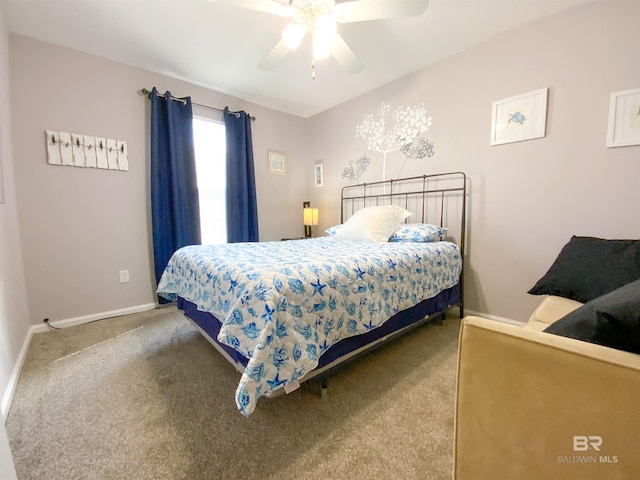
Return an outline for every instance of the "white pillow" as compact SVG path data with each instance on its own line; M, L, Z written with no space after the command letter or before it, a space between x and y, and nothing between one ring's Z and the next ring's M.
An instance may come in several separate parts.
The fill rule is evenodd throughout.
M391 205L389 206L376 206L363 208L355 212L338 230L331 238L339 240L359 241L373 243L386 243L390 237L404 220L412 214L407 210L399 206Z

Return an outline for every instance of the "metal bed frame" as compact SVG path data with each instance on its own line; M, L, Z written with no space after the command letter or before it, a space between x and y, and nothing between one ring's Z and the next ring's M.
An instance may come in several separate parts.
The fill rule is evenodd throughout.
M340 220L342 224L357 210L368 206L391 205L398 205L419 215L407 218L406 223L432 223L448 229L446 239L459 244L463 269L460 275L460 287L459 314L461 319L464 315L464 290L463 286L464 270L464 251L466 232L466 211L467 181L466 174L462 172L448 172L351 185L343 187L341 193L341 213ZM388 342L428 322L442 321L447 310L456 305L450 305L447 309L427 316L363 348L352 356L334 366L330 366L317 375L321 382L323 399L328 397L328 377L346 364L384 345ZM455 215L448 215L451 210L459 213L459 223L456 223Z
M466 174L462 172L447 172L441 173L351 185L343 187L341 193L341 208L340 223L344 223L356 210L369 206L388 205L399 205L415 214L406 220L407 223L431 223L447 228L447 238L460 246L463 269L460 279L461 294L460 317L463 317L463 282L466 229L466 213L467 181ZM459 223L455 224L456 218L448 218L451 207L455 202L453 210L459 212Z

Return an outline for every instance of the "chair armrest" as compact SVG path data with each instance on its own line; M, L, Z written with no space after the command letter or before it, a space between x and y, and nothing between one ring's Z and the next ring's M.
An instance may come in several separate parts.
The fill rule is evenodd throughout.
M534 311L529 319L529 323L540 323L535 329L544 330L548 325L553 323L573 311L582 306L583 304L574 300L564 298L550 295L551 296L545 296L542 301Z
M640 450L636 444L640 427L640 355L625 352L478 317L465 317L460 330L455 421L454 480L495 478L514 479L568 478L633 478L640 470Z

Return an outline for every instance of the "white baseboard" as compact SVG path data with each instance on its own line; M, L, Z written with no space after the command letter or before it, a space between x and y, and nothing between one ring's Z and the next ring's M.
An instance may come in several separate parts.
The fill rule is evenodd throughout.
M29 346L32 338L35 333L41 333L49 331L49 327L43 323L31 326L24 341L14 368L3 396L0 404L0 408L4 422L6 422L13 397ZM155 302L136 306L78 317L50 322L51 325L60 328L73 326L104 319L142 312L154 309L158 306Z
M513 325L520 326L524 325L526 322L519 321L486 313L469 310L465 309L465 314L482 317L501 322Z
M61 320L51 321L49 322L51 326L61 328L69 327L87 323L92 321L121 316L151 310L157 307L157 304L153 303L152 303L129 307L122 309L115 310ZM49 331L49 327L44 323L31 327L35 329L33 333L40 333Z
M28 331L21 348L15 365L3 396L0 408L2 412L3 420L6 423L11 403L19 377L28 349L32 337L35 332L35 326L32 326Z

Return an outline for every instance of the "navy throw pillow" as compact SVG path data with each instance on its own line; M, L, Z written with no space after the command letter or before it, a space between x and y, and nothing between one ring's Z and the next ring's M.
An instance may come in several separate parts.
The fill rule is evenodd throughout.
M591 237L572 236L570 240L561 250L558 256L547 272L527 293L535 295L553 295L571 299L584 303L610 292L640 278L640 240L610 240Z
M585 341L634 353L640 353L640 280L636 280L607 294L590 301L549 326L544 331L549 333Z

